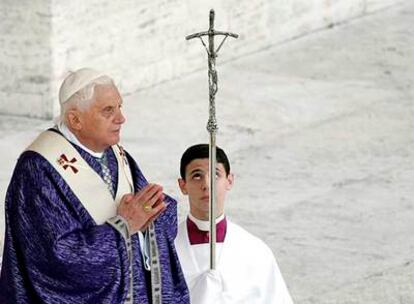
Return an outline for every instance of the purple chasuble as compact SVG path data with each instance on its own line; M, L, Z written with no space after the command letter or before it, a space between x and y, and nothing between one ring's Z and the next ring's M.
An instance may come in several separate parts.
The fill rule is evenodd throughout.
M5 304L45 303L49 304L74 303L123 303L127 294L129 278L127 249L123 238L110 224L97 225L70 188L51 165L38 153L31 151L24 151L19 158L7 191L5 204L6 226L3 260L0 278L0 303ZM188 291L173 243L177 233L177 218L176 201L166 195L167 208L155 222L155 228L160 257L162 285L162 304L189 304ZM133 304L149 304L150 283L148 275L143 266L138 235L132 235L133 260ZM147 181L130 155L126 153L133 177L135 192L147 185ZM106 151L114 188L117 189L117 161L113 152L110 148ZM94 157L80 148L75 146L87 163L102 176L100 164Z

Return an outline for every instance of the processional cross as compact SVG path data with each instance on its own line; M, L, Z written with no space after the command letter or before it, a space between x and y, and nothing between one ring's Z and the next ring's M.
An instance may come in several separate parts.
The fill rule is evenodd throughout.
M216 204L216 187L215 183L216 169L216 133L218 129L215 107L215 95L218 90L217 81L218 83L217 72L215 68L217 54L227 38L228 37L238 38L238 35L233 33L228 32L216 31L214 28L214 22L215 14L212 8L209 15L209 27L208 31L200 32L186 36L186 41L195 38L200 39L207 52L208 58L208 70L209 92L209 117L207 125L207 130L210 136L209 151L209 211L210 233L209 241L210 247L210 269L216 269L216 256L215 252L216 238L216 218L215 214ZM217 49L215 49L214 38L219 35L224 36L224 37ZM202 37L204 36L208 36L208 48L202 38Z

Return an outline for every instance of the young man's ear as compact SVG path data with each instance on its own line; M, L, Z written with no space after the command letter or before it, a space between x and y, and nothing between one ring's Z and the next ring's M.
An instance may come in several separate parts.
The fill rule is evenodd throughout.
M226 190L231 190L234 183L234 175L233 173L229 173L229 175L227 177L228 184L227 185Z
M178 184L182 193L182 194L187 195L188 193L187 189L186 188L186 181L184 179L180 178L178 180Z

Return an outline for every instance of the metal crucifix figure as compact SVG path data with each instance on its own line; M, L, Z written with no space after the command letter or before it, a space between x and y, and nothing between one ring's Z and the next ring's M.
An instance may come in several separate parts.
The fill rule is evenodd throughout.
M214 20L215 14L213 9L211 8L209 18L209 27L208 31L188 35L185 39L189 40L195 38L199 38L201 41L207 52L208 58L208 69L209 91L209 117L207 125L207 129L210 135L209 152L209 206L210 236L209 240L210 244L210 269L213 270L216 268L216 256L215 252L216 242L216 187L215 183L216 169L216 133L218 129L215 110L215 95L218 90L217 79L217 72L215 68L217 54L227 38L228 37L238 38L238 35L233 33L217 31L214 28ZM214 43L214 37L220 35L225 36L216 50L215 48ZM208 48L201 37L208 36Z

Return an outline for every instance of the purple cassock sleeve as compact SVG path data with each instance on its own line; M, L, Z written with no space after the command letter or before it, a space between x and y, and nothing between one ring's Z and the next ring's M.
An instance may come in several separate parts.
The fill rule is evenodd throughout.
M124 240L118 232L108 224L97 225L68 186L52 166L41 156L35 152L25 151L19 159L6 195L6 230L3 262L0 278L0 304L15 303L123 303L128 290L128 256ZM176 203L173 199L167 198L170 203L166 211L156 222L156 229L159 234L157 241L160 248L160 262L166 266L161 269L163 276L163 297L164 303L189 303L187 287L173 245L173 240L177 232ZM148 303L148 278L142 266L138 237L133 237L134 258L134 303ZM135 162L130 158L136 191L147 183ZM91 166L95 166L82 155Z

